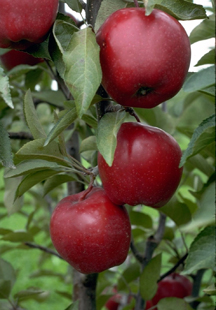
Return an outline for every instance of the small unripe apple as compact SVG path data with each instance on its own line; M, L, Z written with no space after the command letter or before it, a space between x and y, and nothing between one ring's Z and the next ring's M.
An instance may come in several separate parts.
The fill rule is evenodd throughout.
M132 7L118 10L109 16L99 29L96 35L97 41L100 47L100 59L103 76L102 83L106 91L115 101L123 106L146 108L152 108L165 101L173 97L181 88L186 77L189 67L191 54L189 38L181 24L174 18L168 14L155 8L150 15L146 16L143 8Z
M53 244L60 255L79 272L86 274L101 272L109 268L122 264L125 260L129 250L131 234L131 228L128 214L126 210L123 206L117 206L112 203L102 188L94 187L88 194L84 191L80 193L66 197L59 202L52 215L50 223L50 233Z
M0 0L0 48L9 48L23 50L27 48L34 43L40 43L45 40L53 24L57 14L58 5L59 1L57 0Z
M17 66L22 64L26 65L30 65L33 66L41 62L43 62L43 59L39 58L36 58L29 54L21 51L15 50L11 50L0 56L0 59L2 64L8 71Z
M117 135L117 144L112 165L108 165L102 155L98 153L98 167L101 180L104 188L108 196L112 202L118 205L128 204L132 206L140 204L156 208L164 206L171 198L175 192L180 182L182 174L182 168L179 168L179 165L182 153L178 144L173 137L161 129L139 123L131 122L127 122L122 124Z

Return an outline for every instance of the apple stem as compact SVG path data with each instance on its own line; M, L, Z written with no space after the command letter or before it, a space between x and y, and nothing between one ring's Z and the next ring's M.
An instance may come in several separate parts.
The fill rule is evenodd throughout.
M136 7L139 7L138 0L134 0L134 3Z
M80 201L84 200L87 195L89 194L93 187L95 177L93 173L90 175L90 182L88 187L84 192L84 194L80 197L79 201Z
M133 108L129 107L126 107L125 110L127 112L132 116L136 118L135 119L138 121L136 122L141 122L138 116L135 112Z

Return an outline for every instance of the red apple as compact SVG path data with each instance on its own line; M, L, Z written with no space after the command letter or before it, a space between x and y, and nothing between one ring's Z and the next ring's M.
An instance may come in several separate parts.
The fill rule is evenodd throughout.
M0 56L1 63L3 64L3 65L8 71L17 66L22 64L29 65L33 66L43 61L44 60L40 58L36 58L29 54L24 52L15 50L11 50Z
M120 304L122 296L120 294L116 294L114 295L106 302L105 307L108 310L117 310Z
M103 186L108 196L113 203L119 205L128 204L132 206L142 204L157 208L164 206L170 199L176 190L181 179L182 170L179 166L182 153L180 148L176 141L172 136L160 129L155 127L144 125L140 123L127 122L122 124L117 135L117 145L114 156L114 159L111 167L106 163L100 152L98 155L98 166L99 172Z
M157 305L158 302L162 299L166 297L174 297L183 299L183 298L191 295L192 289L192 284L189 279L182 275L176 273L172 273L172 274L168 276L158 283L158 288L156 294L151 301L153 306Z
M153 305L151 301L146 301L146 303L145 310L149 310L152 306L153 308Z
M59 202L52 215L50 225L51 239L56 249L62 257L78 271L85 274L96 273L101 272L109 268L122 264L127 256L130 244L131 230L129 218L126 209L121 206L117 206L112 203L102 188L96 187L91 190L86 196L86 191L66 197Z
M165 101L171 98L181 89L189 68L191 54L189 39L183 27L176 19L164 12L154 9L150 15L146 17L144 8L127 8L116 11L110 15L99 29L96 36L100 49L100 59L103 76L102 84L107 92L115 101L123 106L146 108L152 108Z
M27 48L34 43L41 43L46 37L56 17L57 13L58 5L59 1L57 0L0 0L0 48L9 48L23 50Z

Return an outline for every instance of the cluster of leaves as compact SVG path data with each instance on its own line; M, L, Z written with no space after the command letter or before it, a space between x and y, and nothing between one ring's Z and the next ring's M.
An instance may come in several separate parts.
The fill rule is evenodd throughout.
M115 112L106 113L98 123L97 106L109 102L97 93L102 77L99 59L99 48L95 39L95 33L106 17L119 8L134 6L133 1L115 0L103 0L94 27L85 24L80 30L70 17L59 13L51 33L46 41L28 50L33 56L45 58L45 62L35 66L21 65L6 73L0 66L0 169L5 181L0 183L0 218L3 224L0 229L1 242L0 279L0 308L11 309L8 301L36 309L32 301L43 302L47 309L54 309L56 296L64 300L61 304L65 306L70 303L70 289L55 290L55 298L51 298L50 294L53 278L58 280L57 284L72 281L68 273L67 264L49 253L52 246L49 234L49 221L50 215L57 202L66 194L66 183L71 182L81 182L84 186L89 183L88 172L97 165L97 151L100 150L108 163L112 164L116 143L116 134L122 122L126 120L134 120L130 114L120 108ZM190 72L182 90L172 99L166 103L166 111L159 106L150 110L134 109L142 122L161 128L175 137L184 152L181 163L184 167L182 182L175 196L167 205L159 210L167 216L164 236L153 257L143 271L131 251L122 266L101 273L98 278L97 289L97 310L101 309L110 295L103 293L105 288L116 285L123 294L136 294L138 291L145 300L151 299L157 288L156 283L161 273L171 269L184 255L188 253L183 273L194 279L200 269L205 271L200 292L189 302L198 301L200 310L213 309L213 300L210 296L215 294L215 290L211 287L215 271L214 256L214 168L215 160L214 144L215 136L214 93L214 72L215 52L213 48L200 59L196 66L209 65L197 72ZM148 15L154 7L161 9L181 20L204 19L190 34L191 44L214 37L214 14L206 18L205 8L190 1L178 0L171 1L163 0L146 2ZM132 209L128 207L132 228L133 241L138 251L143 252L146 246L146 239L155 233L158 222L158 211L144 206L138 206ZM21 277L20 265L13 259L18 255L26 256L26 261L35 260L34 270L29 269L25 283ZM71 146L70 139L75 133L79 134L81 163L71 156ZM171 300L158 306L158 310L171 309L177 306L179 310L192 308L185 301ZM81 13L82 7L79 1L66 0L65 3L72 9ZM43 250L36 255L27 250L30 246ZM43 278L50 279L49 288L42 285ZM132 309L136 300L132 299L131 303L123 309ZM14 218L14 225L7 224ZM72 308L76 309L77 303Z

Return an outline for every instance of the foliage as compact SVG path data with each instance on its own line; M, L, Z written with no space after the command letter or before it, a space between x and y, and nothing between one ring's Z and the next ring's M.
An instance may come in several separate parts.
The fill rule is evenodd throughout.
M89 173L97 164L97 150L101 152L108 163L112 163L116 145L116 136L121 123L127 120L136 121L131 113L122 109L115 103L113 111L105 114L99 122L98 105L107 104L108 100L98 90L102 79L99 57L99 50L92 27L85 20L80 30L68 16L59 13L49 36L44 42L28 49L29 54L44 58L44 62L32 67L28 65L20 65L8 72L0 66L0 251L0 309L12 309L11 304L28 309L78 309L78 302L71 304L71 295L73 278L71 268L67 263L57 256L50 239L49 224L51 214L58 201L67 195L67 183L79 182L87 189L89 182ZM103 272L98 277L96 294L98 310L102 309L114 284L124 296L129 295L133 296L139 292L145 300L151 299L156 290L159 277L174 266L192 280L201 269L205 271L199 289L192 300L164 299L158 305L158 310L179 309L191 309L192 302L197 301L197 310L214 310L215 245L214 176L215 155L214 144L215 137L214 82L214 50L213 48L196 63L198 71L189 73L182 90L178 94L163 105L149 110L135 109L136 113L143 123L159 127L174 136L183 151L181 163L184 167L182 181L173 199L160 211L167 216L164 235L151 260L143 272L131 249L126 260L122 265ZM214 15L207 17L209 13L203 6L195 4L191 1L178 0L172 1L163 0L157 1L148 1L148 15L155 6L182 20L200 19L201 23L193 30L190 36L191 44L214 37ZM145 253L150 235L155 235L159 222L159 211L148 207L140 205L128 210L132 226L132 235L134 244L139 253ZM134 1L112 0L104 0L99 10L94 29L96 31L110 13L120 8L134 6ZM74 152L70 137L78 133L80 145L78 152L81 156L81 163L71 156ZM82 1L64 1L72 9L80 13ZM135 303L133 297L131 303L122 309L133 309ZM187 257L183 264L175 265L186 253ZM101 184L98 176L95 182ZM0 54L5 52L1 49Z

